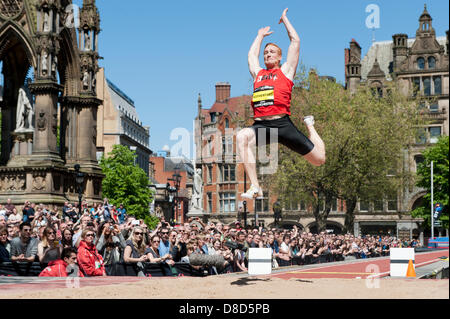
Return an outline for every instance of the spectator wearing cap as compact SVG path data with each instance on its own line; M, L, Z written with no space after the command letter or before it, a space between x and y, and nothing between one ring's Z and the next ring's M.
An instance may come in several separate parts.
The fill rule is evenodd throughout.
M27 262L31 263L35 261L37 254L38 239L31 237L31 226L29 222L22 222L19 227L20 233L19 237L17 237L11 240L11 260L14 262Z

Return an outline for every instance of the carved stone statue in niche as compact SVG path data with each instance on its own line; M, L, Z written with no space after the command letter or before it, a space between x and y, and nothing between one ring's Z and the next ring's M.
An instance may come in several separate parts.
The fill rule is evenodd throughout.
M28 97L26 92L23 87L19 89L17 108L16 119L16 132L28 130L33 130L32 123L32 118L34 113L33 111L33 107Z
M55 56L52 63L52 75L55 76L56 76L57 69L57 65L58 61L57 57Z
M41 71L43 76L46 76L48 71L48 55L46 51L43 51L43 54L41 56L42 61L41 62Z
M91 49L91 39L88 31L87 33L86 31L85 36L85 49L86 51L90 51Z
M84 71L83 76L83 87L85 90L89 88L89 75L87 71Z
M43 31L45 32L49 32L50 30L49 18L49 14L50 13L46 12L44 14Z
M191 205L192 209L197 210L202 210L202 202L203 190L203 186L202 175L201 177L202 170L200 169L196 169L194 175L194 179L193 192L191 200Z

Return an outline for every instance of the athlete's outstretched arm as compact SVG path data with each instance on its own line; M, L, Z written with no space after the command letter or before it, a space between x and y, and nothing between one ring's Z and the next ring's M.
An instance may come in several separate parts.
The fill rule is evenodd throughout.
M293 80L295 75L299 60L300 48L300 39L296 31L289 21L286 15L288 9L286 8L283 13L280 19L279 23L284 23L290 39L290 45L288 49L287 58L286 63L283 64L281 68L283 72L289 79Z
M269 31L270 27L268 25L267 27L259 29L258 32L257 36L254 41L251 47L250 48L248 55L248 60L249 70L253 78L254 79L255 79L258 73L262 68L260 67L259 60L260 51L262 42L264 37L269 35L273 33L273 31Z

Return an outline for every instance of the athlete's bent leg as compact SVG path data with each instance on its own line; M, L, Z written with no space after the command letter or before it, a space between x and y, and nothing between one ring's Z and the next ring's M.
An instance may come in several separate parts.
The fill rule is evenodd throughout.
M310 163L315 166L320 166L326 163L326 157L325 146L323 141L317 132L314 127L314 118L311 116L307 116L304 120L305 123L309 132L309 137L310 141L314 144L314 149L303 157Z

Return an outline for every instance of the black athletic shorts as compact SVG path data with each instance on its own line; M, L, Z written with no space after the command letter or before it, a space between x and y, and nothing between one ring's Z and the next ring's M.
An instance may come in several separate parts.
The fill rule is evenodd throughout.
M278 141L274 141L284 145L294 151L302 155L305 155L312 151L314 147L314 145L303 133L298 130L292 122L289 116L285 116L279 119L269 120L263 120L255 121L251 127L255 131L256 139L256 145L259 146L259 136L258 134L261 129L264 129L266 137L265 141L266 145L270 143L270 128L278 129Z

